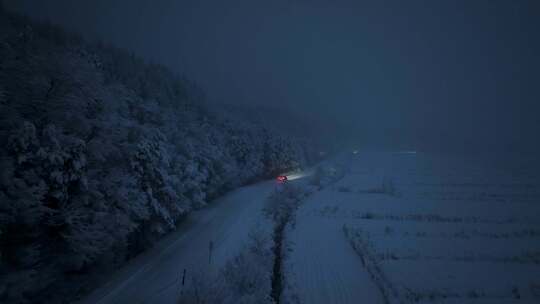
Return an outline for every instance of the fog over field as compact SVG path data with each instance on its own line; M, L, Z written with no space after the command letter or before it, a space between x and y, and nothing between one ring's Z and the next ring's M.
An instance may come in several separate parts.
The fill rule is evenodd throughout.
M0 303L247 303L540 303L540 90L540 1L531 0L426 1L364 0L203 0L0 0Z
M324 127L342 132L340 137L350 137L362 144L421 149L462 151L467 150L527 151L538 148L538 141L534 139L539 129L538 80L540 42L537 37L539 5L537 1L361 1L293 0L263 1L162 1L158 4L142 0L53 1L5 0L6 5L40 19L60 24L69 30L80 32L90 39L104 41L129 50L151 61L160 63L199 82L212 102L272 106L284 111L293 111L305 118L324 122Z

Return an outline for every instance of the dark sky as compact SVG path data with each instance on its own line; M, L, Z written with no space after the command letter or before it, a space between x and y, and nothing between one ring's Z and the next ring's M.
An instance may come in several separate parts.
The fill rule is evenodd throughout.
M59 0L4 0L6 5L33 16L50 20L93 39L97 38L130 50L150 60L162 63L199 82L213 101L269 105L327 121L330 129L333 123L347 125L349 133L336 136L352 136L363 143L380 144L409 149L464 149L529 150L540 147L540 38L540 1L480 0L442 1L278 0L266 1L250 0L228 1L182 0L97 0L91 1Z

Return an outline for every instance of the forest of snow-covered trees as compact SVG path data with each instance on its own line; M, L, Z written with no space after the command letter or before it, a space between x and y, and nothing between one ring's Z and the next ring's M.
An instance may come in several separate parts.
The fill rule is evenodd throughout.
M32 23L23 17L0 11L0 303L46 302L48 292L54 288L57 297L69 286L71 294L83 278L97 271L119 265L143 250L170 230L191 210L205 205L213 198L232 188L301 165L306 159L306 145L258 125L220 116L202 107L203 94L197 86L160 66L148 64L126 52L110 47L85 43L78 36L65 33L53 26Z

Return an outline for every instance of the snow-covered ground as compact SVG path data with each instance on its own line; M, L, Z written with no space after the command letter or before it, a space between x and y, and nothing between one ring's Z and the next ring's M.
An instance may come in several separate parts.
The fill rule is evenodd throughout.
M297 212L296 227L289 232L288 239L291 249L286 266L291 291L297 295L301 303L404 303L427 302L450 303L540 303L540 180L535 165L525 162L511 165L507 162L469 161L453 157L437 157L419 153L359 153L348 157L346 175L336 183L317 192L308 197ZM363 253L353 249L350 235L357 237L356 241L368 245L355 248L368 251ZM381 271L373 277L367 269L372 266ZM370 255L375 259L365 267L363 259ZM348 229L349 237L343 232ZM381 283L381 278L388 281Z
M337 168L336 178L318 190L311 184L316 170L291 176L290 182L306 189L309 193L296 213L296 219L287 229L285 235L286 249L284 271L286 285L284 303L294 299L304 303L540 303L540 176L537 167L525 162L511 166L507 163L472 162L457 158L432 156L421 153L360 153L343 155L322 165ZM193 213L177 231L158 244L154 249L131 262L105 285L86 298L82 303L174 303L178 297L182 272L186 268L188 277L197 271L212 272L219 269L242 249L254 228L270 231L272 225L261 211L270 193L278 186L273 180L241 188L230 193L207 208ZM213 249L210 262L210 245Z
M95 304L142 303L176 303L180 289L183 270L186 269L187 281L192 274L199 272L214 271L222 267L226 261L238 253L248 240L248 234L256 226L272 227L261 213L265 200L276 186L275 181L268 181L240 188L215 201L208 207L190 214L186 221L182 223L178 230L161 242L154 248L134 260L121 270L106 284L79 303ZM212 254L210 257L210 247L212 247Z

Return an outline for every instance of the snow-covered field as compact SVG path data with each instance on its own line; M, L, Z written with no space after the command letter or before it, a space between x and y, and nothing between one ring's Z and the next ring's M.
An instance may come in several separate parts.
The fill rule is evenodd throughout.
M538 167L530 162L483 161L469 161L453 157L437 157L419 153L360 153L348 156L346 175L337 182L309 196L298 211L295 227L287 233L290 250L286 265L290 293L294 293L303 303L540 303L540 181Z
M540 179L538 167L524 161L518 164L467 161L446 157L436 157L419 153L366 153L346 154L321 164L326 169L321 187L315 185L317 169L290 176L292 184L303 188L307 193L285 233L285 254L283 274L285 281L283 303L530 303L540 303ZM188 278L197 271L212 273L219 270L246 245L251 230L262 229L269 233L272 225L262 212L268 197L278 185L273 180L241 188L232 192L205 209L195 212L178 231L159 244L156 248L135 260L81 303L176 303L181 289L180 280L183 269L188 269Z

